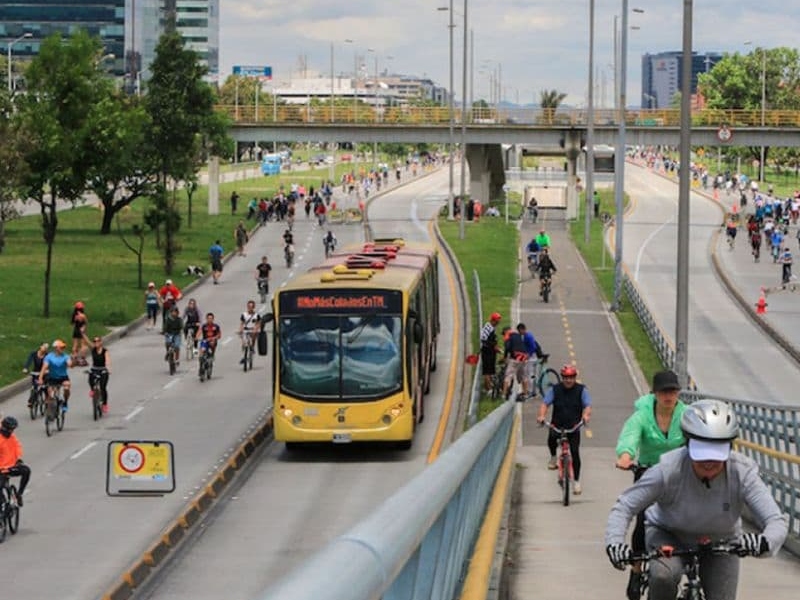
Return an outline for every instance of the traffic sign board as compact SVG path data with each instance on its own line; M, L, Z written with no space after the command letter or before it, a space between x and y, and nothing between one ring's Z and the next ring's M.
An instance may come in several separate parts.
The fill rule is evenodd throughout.
M163 494L175 491L174 455L172 443L165 441L113 441L108 444L106 489L109 495L141 494Z
M272 66L235 65L233 68L232 74L245 77L257 77L264 80L272 80Z

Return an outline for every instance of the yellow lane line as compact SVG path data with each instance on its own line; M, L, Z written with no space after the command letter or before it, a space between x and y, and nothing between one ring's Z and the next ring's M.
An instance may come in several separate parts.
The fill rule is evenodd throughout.
M448 423L451 415L455 385L459 367L460 318L457 299L457 287L452 267L446 259L440 264L444 264L443 271L447 278L450 293L452 310L452 340L450 352L451 361L447 389L441 414L434 439L427 458L428 465L435 461L441 451ZM428 227L430 238L435 241L437 246L441 251L441 246L436 235L434 234L435 222L431 220Z

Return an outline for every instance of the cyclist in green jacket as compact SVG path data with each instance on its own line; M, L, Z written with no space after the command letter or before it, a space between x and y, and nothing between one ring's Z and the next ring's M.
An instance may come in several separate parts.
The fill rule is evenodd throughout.
M662 371L654 374L652 388L653 392L640 397L634 404L635 411L626 421L619 436L616 448L616 467L623 469L629 469L637 462L639 467L634 470L634 481L637 481L648 468L658 463L662 454L686 444L681 427L681 418L687 406L679 398L680 385L677 375L672 371ZM638 513L632 537L632 548L635 553L644 552L645 546L644 513ZM628 600L639 600L641 587L641 565L633 565L627 589Z

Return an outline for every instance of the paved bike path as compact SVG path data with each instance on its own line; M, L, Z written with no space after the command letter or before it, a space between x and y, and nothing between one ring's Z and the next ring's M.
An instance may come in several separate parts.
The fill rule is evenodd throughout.
M509 600L565 598L623 599L628 575L612 568L605 555L603 537L607 515L618 494L630 484L630 475L613 467L616 438L623 422L631 413L634 400L649 389L649 384L635 366L595 285L592 275L569 239L563 221L548 219L538 224L523 224L521 232L521 258L526 244L543 224L552 239L552 256L558 270L555 276L551 301L547 305L538 297L538 280L532 280L524 268L518 298L518 312L511 321L523 321L550 355L550 366L557 368L565 362L574 362L579 371L579 380L588 386L593 402L593 414L590 426L593 436L582 435L581 449L583 493L572 497L570 507L563 507L554 471L547 470L546 432L537 427L535 420L540 398L518 405L522 415L521 440L516 452L516 478L506 566ZM796 560L782 553L777 560L743 560L739 597L767 597L777 600L795 598L800 584L800 570Z

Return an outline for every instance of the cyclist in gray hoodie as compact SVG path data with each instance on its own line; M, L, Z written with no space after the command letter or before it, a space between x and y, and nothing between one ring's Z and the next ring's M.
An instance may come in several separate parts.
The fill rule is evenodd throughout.
M739 431L736 415L727 403L714 400L701 400L687 407L680 421L689 445L663 454L659 463L649 469L638 482L621 494L610 513L605 534L606 550L611 563L622 570L633 553L624 540L629 523L640 511L645 510L646 544L649 549L667 544L679 547L695 547L700 538L738 541L744 551L753 556L776 555L787 536L788 524L760 476L756 463L748 457L730 448ZM711 555L701 557L701 573L706 600L734 600L738 584L739 558L734 555ZM649 600L674 600L683 570L681 557L652 560L649 566ZM761 533L742 533L741 514L746 505Z

